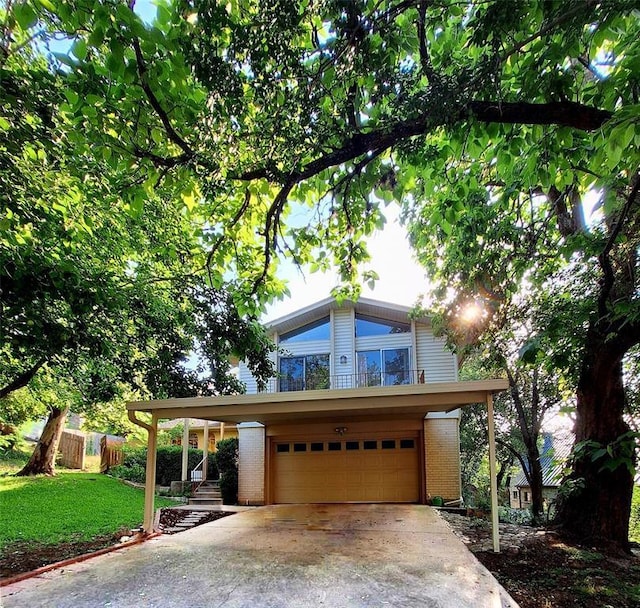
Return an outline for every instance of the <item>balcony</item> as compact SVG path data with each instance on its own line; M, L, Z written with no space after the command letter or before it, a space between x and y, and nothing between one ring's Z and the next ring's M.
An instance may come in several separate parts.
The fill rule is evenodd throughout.
M323 374L317 374L310 378L305 379L297 378L273 378L268 381L265 389L258 392L265 393L292 392L294 391L351 389L380 386L393 386L425 383L425 370L404 370L395 372L346 374L330 376Z

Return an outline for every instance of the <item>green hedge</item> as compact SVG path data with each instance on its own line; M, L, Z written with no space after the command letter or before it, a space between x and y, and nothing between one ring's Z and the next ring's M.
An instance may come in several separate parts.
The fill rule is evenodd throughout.
M237 504L238 498L238 438L230 438L219 441L217 445L216 459L220 473L220 488L223 501L224 504Z
M162 446L157 449L156 476L156 485L167 486L173 481L181 480L182 472L182 446ZM142 483L145 479L147 448L141 448L129 449L125 448L123 464L116 467L112 467L109 472L117 477ZM203 455L202 450L190 448L188 452L188 468L190 472L201 460ZM208 459L208 479L214 479L219 478L215 454L209 452Z

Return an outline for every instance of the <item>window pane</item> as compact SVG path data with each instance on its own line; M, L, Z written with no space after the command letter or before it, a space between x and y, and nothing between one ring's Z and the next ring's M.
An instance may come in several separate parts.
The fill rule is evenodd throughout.
M408 348L392 349L383 351L384 375L384 386L406 384L410 383L409 366L409 359Z
M395 440L382 440L381 445L382 449L395 449L396 445L396 444Z
M285 453L289 452L289 444L277 444L276 449L277 452L280 453Z
M358 450L359 448L359 442L357 441L347 441L346 444L346 450Z
M329 317L326 317L319 320L286 333L282 334L279 338L279 343L289 343L316 340L330 340L330 326Z
M329 442L328 445L328 451L340 451L341 449L341 442Z
M306 443L294 443L294 452L306 452L307 450L306 451L307 446Z
M381 354L379 350L373 351L359 351L357 354L357 387L379 386L381 383Z
M377 449L377 441L373 440L368 440L363 442L363 448L366 450L373 450Z
M311 451L314 452L319 452L323 451L323 446L325 445L321 442L314 442L310 444Z
M415 447L415 443L413 439L402 439L400 442L400 447L403 448L410 448L410 449Z
M371 336L405 333L410 332L410 324L392 321L356 314L356 337Z
M330 379L329 354L323 354L321 355L310 355L305 358L306 369L305 378L305 390L327 389L330 388Z
M284 358L280 358L280 390L284 392L304 390L304 357L286 357Z

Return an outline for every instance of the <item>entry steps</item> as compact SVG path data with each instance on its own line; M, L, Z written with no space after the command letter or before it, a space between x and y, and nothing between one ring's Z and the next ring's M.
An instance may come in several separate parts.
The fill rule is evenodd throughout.
M193 496L189 498L188 504L193 505L222 505L222 499L220 489L219 480L206 480L197 488Z

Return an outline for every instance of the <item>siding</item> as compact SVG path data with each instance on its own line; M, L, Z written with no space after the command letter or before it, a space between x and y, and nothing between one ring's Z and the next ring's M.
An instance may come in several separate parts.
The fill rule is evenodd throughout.
M350 375L354 373L354 360L355 344L353 314L353 310L349 308L335 310L333 317L334 321L333 330L334 342L333 375ZM347 357L347 363L343 365L339 363L340 359L343 355Z
M330 353L330 340L318 340L314 341L307 341L282 344L280 347L284 353L280 356L286 357L290 356L303 355L328 354Z
M453 500L461 497L461 482L458 420L449 418L440 418L424 420L425 456L426 488L428 497L440 496L447 500Z
M238 368L239 372L238 374L239 380L245 384L247 394L257 394L257 383L244 361L240 361ZM277 353L273 352L269 354L269 359L274 362L274 366L277 362ZM267 386L272 386L275 380L275 377L267 381Z
M426 325L422 324L416 323L416 346L417 350L416 357L418 370L425 370L425 380L428 382L440 382L457 381L457 369L455 355L446 348L444 339L434 337L432 332Z
M394 334L379 336L370 336L360 337L355 339L357 351L374 350L400 348L411 347L412 345L411 333L404 333L400 334Z

